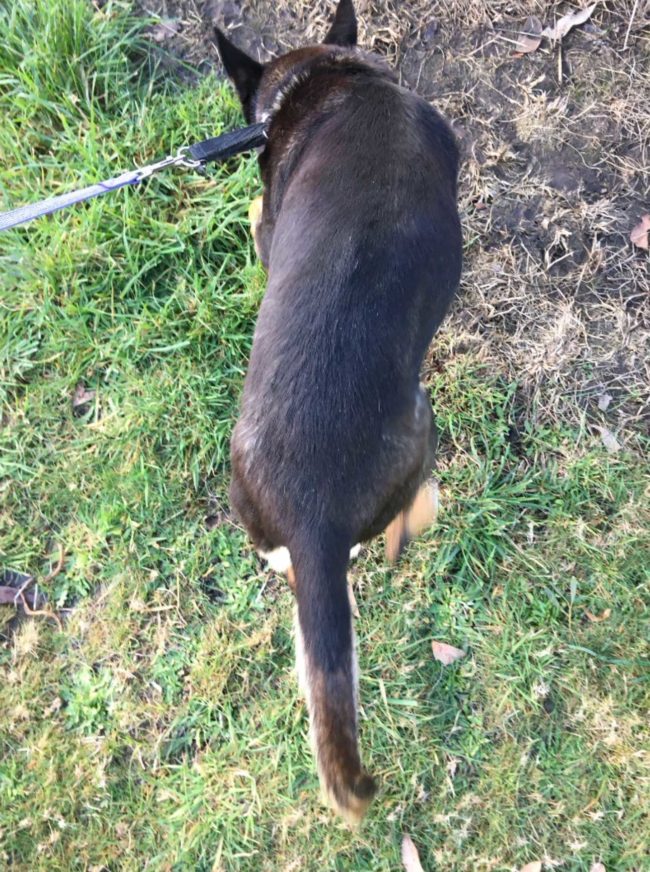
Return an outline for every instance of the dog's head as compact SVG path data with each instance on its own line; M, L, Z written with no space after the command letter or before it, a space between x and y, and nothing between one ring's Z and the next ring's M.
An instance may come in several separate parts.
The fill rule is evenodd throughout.
M258 120L263 113L271 111L278 95L291 80L295 80L308 65L319 57L338 54L342 48L349 49L357 45L357 24L352 0L340 0L333 22L322 44L292 51L262 65L232 43L219 28L215 28L218 50L227 73L236 87L248 123Z

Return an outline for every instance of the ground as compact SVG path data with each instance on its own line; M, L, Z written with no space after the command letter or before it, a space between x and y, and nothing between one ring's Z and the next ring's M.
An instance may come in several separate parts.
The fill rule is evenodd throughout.
M591 418L603 393L615 398L606 420L616 429L650 416L649 396L648 263L629 245L629 233L647 209L650 195L650 138L649 125L650 61L647 5L621 2L595 12L588 24L570 33L558 47L545 41L536 53L517 57L515 44L530 13L549 25L573 7L565 2L440 2L357 2L361 44L387 56L399 71L401 81L430 100L450 118L463 148L464 164L461 176L461 210L465 226L466 262L463 292L444 332L454 354L471 350L518 382L522 394L541 403L545 412L578 421L584 413ZM203 71L218 67L212 29L214 22L225 28L238 44L262 60L326 33L331 6L306 0L272 3L261 0L214 0L198 6L193 0L142 5L171 24L162 44Z
M0 236L0 590L25 588L25 607L0 606L0 866L28 870L396 870L403 832L411 835L426 870L513 870L539 860L547 870L644 870L648 851L648 431L648 256L629 242L630 231L650 207L648 3L599 3L587 24L523 57L514 46L529 14L551 23L572 7L567 3L408 2L358 2L361 42L395 62L403 82L433 101L453 123L464 152L459 189L466 258L461 294L432 349L425 372L441 434L439 519L392 570L385 565L380 541L365 550L351 571L359 610L363 756L382 789L363 829L353 834L321 807L292 665L291 596L283 580L265 572L228 510L228 445L264 280L247 231L246 212L259 186L254 159L238 158L204 176L174 172ZM91 182L241 122L211 45L211 24L221 22L242 45L261 57L323 34L330 9L321 2L89 3L84 0L18 0L0 10L0 209ZM467 655L446 668L433 658L432 640L456 645Z

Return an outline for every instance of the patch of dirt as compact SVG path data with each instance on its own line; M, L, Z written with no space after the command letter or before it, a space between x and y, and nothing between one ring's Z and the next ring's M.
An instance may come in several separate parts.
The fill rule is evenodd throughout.
M541 418L578 422L585 413L625 437L650 420L650 333L648 253L632 247L628 236L650 204L650 1L623 0L599 4L588 23L571 31L558 45L544 40L537 51L517 57L514 47L528 16L535 13L546 26L582 3L467 0L356 0L361 45L382 54L398 69L401 81L437 106L453 124L463 149L460 202L465 235L466 255L462 291L432 350L437 362L462 353L477 354L509 379L515 379ZM139 10L168 22L154 44L184 63L169 66L174 75L198 75L219 67L211 27L219 23L239 45L260 59L323 38L335 5L317 0L180 0L137 2ZM606 393L614 398L604 411L597 402Z

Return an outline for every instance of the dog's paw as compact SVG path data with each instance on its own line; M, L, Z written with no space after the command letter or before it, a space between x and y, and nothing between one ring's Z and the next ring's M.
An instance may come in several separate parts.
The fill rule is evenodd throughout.
M290 553L286 547L282 546L269 552L259 551L260 557L265 560L271 570L279 574L286 573L292 565Z

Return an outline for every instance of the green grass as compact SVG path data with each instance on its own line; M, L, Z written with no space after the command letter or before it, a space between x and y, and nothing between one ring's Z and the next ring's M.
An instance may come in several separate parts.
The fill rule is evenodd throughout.
M412 545L397 570L388 569L376 542L353 569L359 607L363 753L383 787L364 827L353 835L320 806L304 711L292 672L291 597L285 584L264 575L243 533L232 524L205 525L227 505L228 443L265 278L250 244L245 211L260 187L253 158L242 158L203 176L167 171L138 190L125 190L0 236L0 552L3 566L43 579L64 547L64 569L42 588L64 624L43 616L15 621L13 607L0 606L0 866L29 870L398 870L401 832L411 833L427 870L509 870L535 859L583 871L600 858L609 871L644 869L648 847L648 798L643 782L648 744L648 497L641 435L619 454L609 455L588 426L577 433L523 411L517 388L469 354L457 354L429 379L441 433L441 513L435 529ZM98 8L81 0L17 0L0 11L0 205L5 208L102 178L240 122L233 93L212 77L184 87L156 72L141 27L120 3ZM469 656L446 669L431 658L432 638L462 646ZM76 411L71 399L79 383L95 394Z

